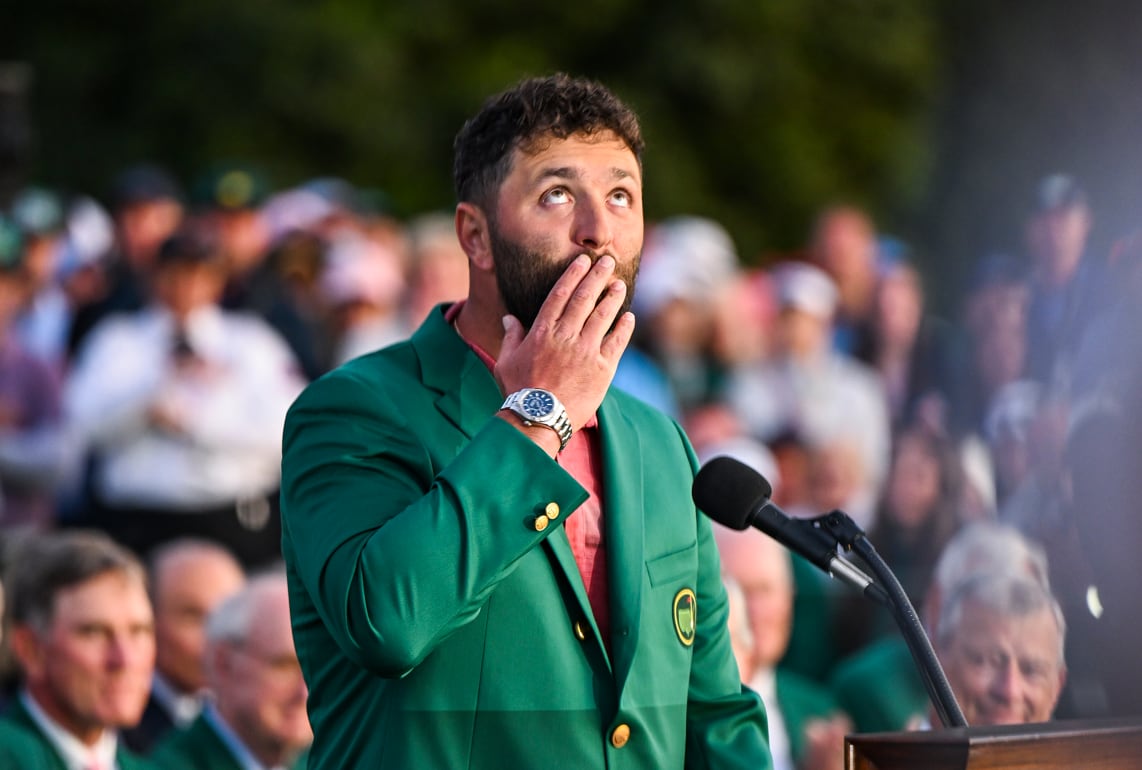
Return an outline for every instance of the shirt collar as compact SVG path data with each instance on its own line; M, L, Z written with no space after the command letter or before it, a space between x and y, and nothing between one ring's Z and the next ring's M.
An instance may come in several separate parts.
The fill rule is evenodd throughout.
M774 668L770 667L765 667L755 672L749 684L751 688L760 695L767 704L775 702L776 696L776 673Z
M461 338L477 356L490 372L494 371L495 361L491 354L475 343L466 338L460 331L457 322L458 315L466 303L466 300L460 300L451 305L445 312L445 321L451 325L452 327Z
M195 719L202 710L204 699L201 694L188 694L180 692L167 680L157 672L153 675L152 686L152 695L168 712L177 727L186 727Z
M241 739L226 722L213 704L208 702L203 709L202 715L209 723L243 770L285 770L284 766L266 767L250 752Z
M68 770L86 770L94 759L98 766L110 769L116 768L117 736L113 730L104 729L94 746L89 747L55 721L42 709L29 692L25 690L20 695L21 702L34 722L44 734L59 754Z
M225 337L226 332L224 311L217 305L211 304L195 309L185 320L183 328L193 346L210 345L219 339ZM150 310L158 329L165 335L172 334L176 325L175 319L168 309L160 305L153 305Z

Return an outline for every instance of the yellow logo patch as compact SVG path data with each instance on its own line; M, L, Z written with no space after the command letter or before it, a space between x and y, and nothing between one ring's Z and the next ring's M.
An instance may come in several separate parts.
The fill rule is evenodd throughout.
M676 633L681 643L687 647L692 645L696 634L696 597L692 589L684 588L675 595L673 602L673 620Z

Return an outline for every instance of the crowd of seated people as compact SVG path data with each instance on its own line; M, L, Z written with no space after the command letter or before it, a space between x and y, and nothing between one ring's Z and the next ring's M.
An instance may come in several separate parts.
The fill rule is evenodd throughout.
M70 195L28 186L0 211L0 543L10 631L3 658L8 708L1 751L93 753L129 769L131 753L187 751L200 741L173 738L189 730L281 765L304 749L305 731L294 713L250 715L230 686L259 672L235 650L280 619L281 599L271 578L246 581L280 559L278 496L281 430L287 408L306 384L346 360L407 337L437 306L466 296L467 264L448 213L429 212L402 221L344 180L323 178L276 189L255 167L221 166L186 185L159 166L125 168L103 195ZM1129 606L1142 527L1129 510L1140 477L1123 458L1136 456L1142 434L1141 359L1127 347L1142 288L1142 239L1124 236L1109 255L1090 252L1091 203L1075 178L1052 174L1035 187L1026 213L1024 253L980 255L956 317L940 318L930 311L922 260L853 205L824 205L798 252L743 260L726 228L712 219L679 215L649 224L634 306L639 325L614 382L677 418L704 460L732 447L771 478L775 501L796 517L843 510L865 531L917 606L971 724L1142 714L1142 685L1124 666L1142 631ZM776 742L788 767L829 767L843 732L935 726L891 616L805 563L753 535L720 536L743 682L760 690L785 735ZM95 613L89 621L131 641L129 687L112 704L98 689L96 651L70 631L69 611ZM956 543L979 528L1008 545L1008 565ZM267 637L281 670L262 684L303 696L304 683L286 681L287 644ZM66 579L44 576L28 556L75 562ZM51 666L73 666L75 689L56 693ZM131 597L98 614L107 584ZM1035 683L1000 670L1010 666L1043 674ZM248 735L237 725L264 718L273 724Z

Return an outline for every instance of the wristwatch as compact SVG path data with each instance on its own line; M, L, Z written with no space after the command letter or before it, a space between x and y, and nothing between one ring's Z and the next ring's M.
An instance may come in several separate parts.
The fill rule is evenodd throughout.
M564 406L554 394L546 390L535 388L525 388L508 395L501 408L509 410L521 417L525 425L541 425L551 428L559 435L561 441L560 452L566 447L572 435L572 427Z

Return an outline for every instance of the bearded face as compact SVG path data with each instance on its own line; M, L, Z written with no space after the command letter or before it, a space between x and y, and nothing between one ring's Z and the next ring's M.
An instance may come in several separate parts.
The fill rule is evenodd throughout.
M561 258L505 237L494 222L489 222L489 235L496 268L496 280L500 295L508 312L520 320L526 329L531 328L543 303L560 277L578 254ZM623 281L627 289L621 310L616 320L631 307L641 255L641 251L632 255L611 254L616 259L615 277ZM603 254L587 250L593 263Z

